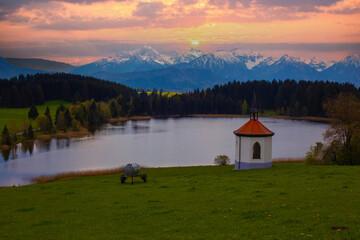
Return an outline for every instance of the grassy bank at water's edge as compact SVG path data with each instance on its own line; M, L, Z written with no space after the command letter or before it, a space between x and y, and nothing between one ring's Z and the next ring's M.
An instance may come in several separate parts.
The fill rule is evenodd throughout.
M233 166L209 166L143 169L141 173L147 173L149 182L143 183L140 178L135 178L135 184L120 184L120 174L94 177L71 178L43 184L38 184L20 187L0 189L0 236L4 239L178 239L360 239L360 166L317 166L300 163L274 163L274 168L242 171L232 171Z
M28 112L30 108L1 108L0 106L0 130L2 131L5 125L9 126L13 120L16 125L17 131L20 131L22 125L25 121L30 120L28 117ZM57 107L58 107L62 104L65 106L71 103L60 100L54 100L52 101L46 101L45 104L36 106L38 111L40 115L44 114L47 106L48 106L52 117L53 121L55 120L55 115ZM32 120L31 121L32 125L35 129L37 126L36 121Z

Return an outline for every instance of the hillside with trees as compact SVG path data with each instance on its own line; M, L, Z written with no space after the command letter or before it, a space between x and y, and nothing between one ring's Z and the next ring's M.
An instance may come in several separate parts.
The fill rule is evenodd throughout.
M119 116L146 115L152 116L165 115L210 114L246 114L251 101L254 89L258 97L259 109L264 110L271 110L280 115L297 116L326 116L321 104L330 99L341 93L351 93L359 98L360 92L353 84L317 81L297 81L293 80L277 81L256 81L238 82L234 81L223 85L219 85L203 90L196 90L182 94L176 94L170 97L162 94L162 90L154 90L149 94L144 91L139 92L123 85L116 83L78 75L59 73L54 74L41 74L22 76L8 80L0 80L0 106L15 108L41 104L45 101L58 99L76 103L92 99L105 102L112 101L110 106L113 117Z

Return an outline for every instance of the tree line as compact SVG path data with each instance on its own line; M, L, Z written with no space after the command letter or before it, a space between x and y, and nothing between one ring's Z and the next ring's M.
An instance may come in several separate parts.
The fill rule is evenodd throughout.
M63 100L71 102L78 102L93 99L97 101L101 101L120 96L121 94L128 102L131 95L137 95L137 91L123 85L112 82L100 80L95 78L63 73L57 73L53 74L38 74L15 77L8 80L4 79L0 79L0 107L19 108L29 107L32 105L38 105L43 104L48 100Z
M92 99L109 103L111 117L139 115L147 115L151 116L166 115L211 114L246 114L249 108L254 90L257 96L259 108L263 110L271 110L280 115L299 116L326 116L322 106L323 102L336 96L340 93L350 93L360 97L360 90L350 83L343 83L316 81L275 80L271 81L249 81L243 82L235 81L202 90L197 89L191 92L175 95L170 97L155 89L149 94L144 91L138 91L117 83L71 74L58 73L54 74L41 74L22 76L8 80L0 80L0 107L28 107L32 105L41 104L48 100L59 99L76 103Z

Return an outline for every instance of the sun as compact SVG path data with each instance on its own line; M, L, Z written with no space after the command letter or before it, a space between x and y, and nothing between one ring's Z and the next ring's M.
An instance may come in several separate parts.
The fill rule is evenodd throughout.
M193 41L190 43L194 46L198 46L199 45L199 41Z

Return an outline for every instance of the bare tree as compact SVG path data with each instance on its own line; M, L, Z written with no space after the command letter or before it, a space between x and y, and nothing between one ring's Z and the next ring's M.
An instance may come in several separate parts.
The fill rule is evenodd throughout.
M354 95L340 93L336 99L329 100L323 104L323 106L327 114L331 118L330 127L325 131L324 138L328 143L328 147L325 156L332 158L332 160L339 164L354 164L355 153L360 151L359 147L360 145L360 100Z

